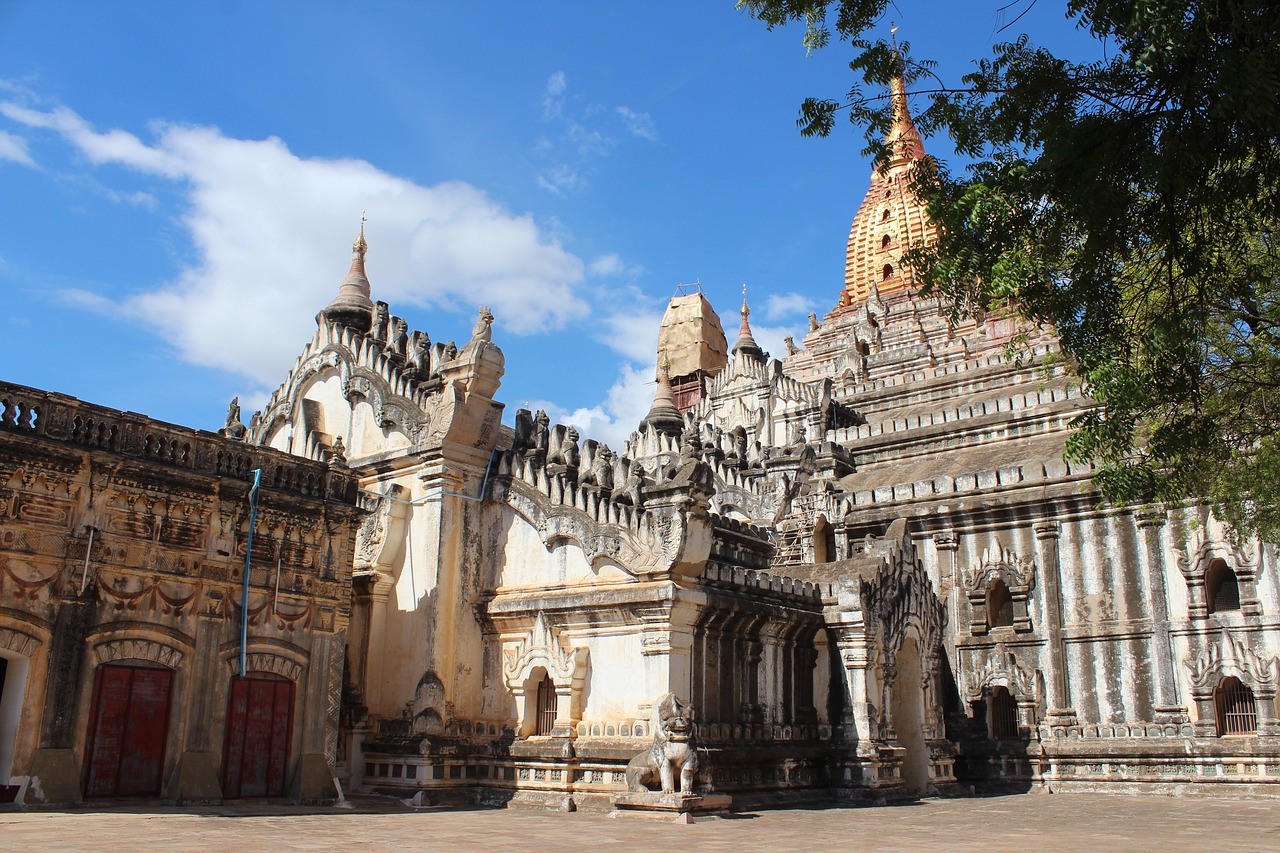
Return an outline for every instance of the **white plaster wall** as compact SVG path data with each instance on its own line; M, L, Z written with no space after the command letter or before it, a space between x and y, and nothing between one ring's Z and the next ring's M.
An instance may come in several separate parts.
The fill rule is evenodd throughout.
M644 657L641 652L641 636L638 628L627 633L589 636L584 639L589 651L589 669L581 719L588 722L628 719L638 716L641 703L647 704L655 698L657 692L654 686L656 672L649 672L662 657Z
M606 558L598 558L594 564L588 561L580 543L571 539L557 539L548 550L537 529L513 511L505 510L507 515L504 546L501 559L496 572L495 585L503 587L541 587L580 584L613 583L633 577L616 562Z

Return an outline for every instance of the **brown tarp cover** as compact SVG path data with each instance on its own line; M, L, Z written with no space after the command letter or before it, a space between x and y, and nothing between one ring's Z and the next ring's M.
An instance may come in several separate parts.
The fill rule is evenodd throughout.
M719 317L703 294L699 292L673 297L662 318L658 341L659 364L663 354L667 356L670 376L675 379L701 370L709 374L718 373L728 363L728 349L727 342Z

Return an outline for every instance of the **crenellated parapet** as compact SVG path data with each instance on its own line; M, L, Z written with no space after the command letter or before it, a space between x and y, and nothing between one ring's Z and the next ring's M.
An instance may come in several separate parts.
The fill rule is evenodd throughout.
M414 332L415 352L412 357L368 333L322 319L314 336L294 363L284 383L272 394L264 408L251 419L248 436L249 443L261 443L269 438L282 426L294 420L309 383L318 376L336 372L340 380L342 394L349 401L360 397L371 405L376 423L383 428L395 426L414 439L421 437L428 425L427 414L432 396L440 392L443 385L438 368L457 352L452 343L430 346L425 333ZM323 457L332 445L327 446L312 440L307 443L308 456Z
M63 395L0 382L0 430L91 452L110 454L181 471L251 482L254 470L261 470L264 487L309 498L313 497L354 501L356 479L349 471L258 447L244 445L207 432L156 421L145 416L91 404Z
M664 436L652 437L662 452L643 461L615 453L606 445L590 440L580 445L578 432L571 426L551 425L543 411L532 417L526 409L518 411L512 447L497 454L495 495L536 528L548 549L563 538L579 543L591 562L605 556L633 576L657 577L671 572L695 574L710 545L711 529L707 504L715 491L710 467L697 459L690 445L678 449Z

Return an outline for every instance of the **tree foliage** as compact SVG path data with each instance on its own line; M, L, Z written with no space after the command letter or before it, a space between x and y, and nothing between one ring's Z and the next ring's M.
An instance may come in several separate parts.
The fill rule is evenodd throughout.
M958 311L1008 309L1055 328L1088 393L1101 405L1078 418L1067 454L1098 464L1096 483L1106 498L1122 502L1177 501L1202 496L1241 531L1280 538L1280 105L1280 4L1272 0L1067 0L1064 14L1105 46L1098 61L1072 62L1033 45L1025 36L997 45L954 90L937 82L931 64L910 59L909 45L902 44L904 76L918 103L928 94L928 107L916 117L923 133L947 131L959 152L973 161L960 176L937 164L921 170L915 185L942 231L938 245L909 254L926 287L949 296ZM870 152L885 156L878 142L890 122L885 87L899 64L890 44L866 36L881 24L889 0L741 0L738 6L770 27L802 23L810 50L827 46L833 32L852 46L858 82L844 99L808 99L801 108L801 132L826 136L841 110L866 131Z

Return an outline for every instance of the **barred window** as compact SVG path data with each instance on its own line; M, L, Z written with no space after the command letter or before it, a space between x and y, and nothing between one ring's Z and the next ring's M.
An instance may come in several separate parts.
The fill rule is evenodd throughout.
M552 734L556 717L557 709L556 696L554 686L549 676L544 675L543 679L539 682L537 692L537 704L536 725L534 734L540 736L547 736Z
M1215 691L1214 700L1219 735L1255 734L1257 729L1256 706L1252 690L1234 677L1228 677L1223 679Z
M999 686L992 689L989 700L989 708L988 717L991 735L992 739L1013 739L1019 737L1016 702L1007 687Z

